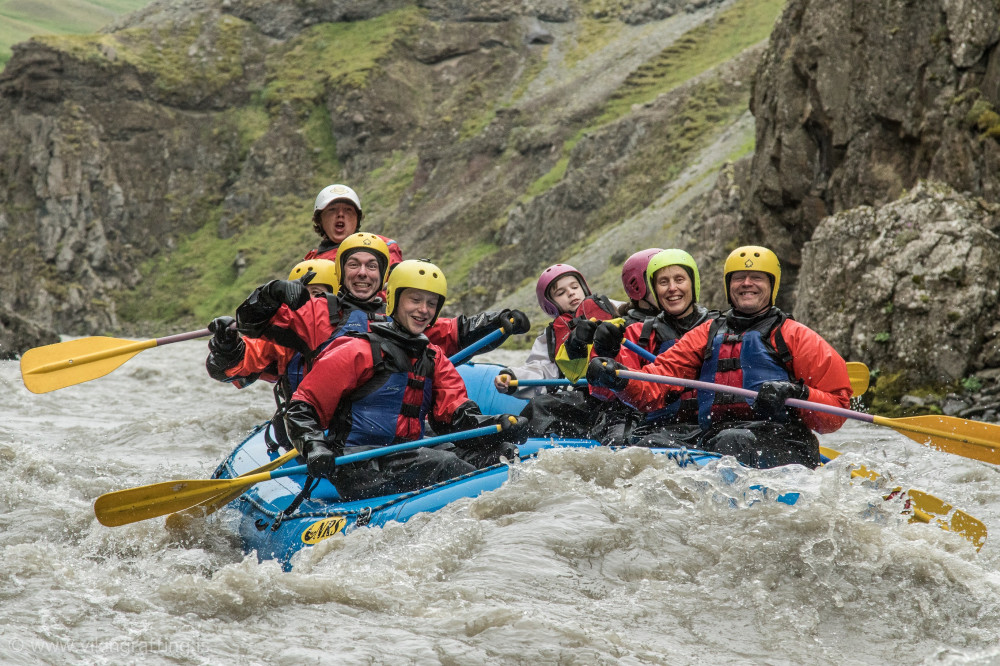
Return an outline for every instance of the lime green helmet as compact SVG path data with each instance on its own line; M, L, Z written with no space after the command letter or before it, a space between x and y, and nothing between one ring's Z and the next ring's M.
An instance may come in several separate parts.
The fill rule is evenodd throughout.
M656 254L650 259L646 269L646 283L650 294L656 294L653 284L653 279L657 271L668 266L679 265L687 271L691 279L693 287L693 302L698 302L700 295L700 274L695 260L688 252L678 249L666 249Z

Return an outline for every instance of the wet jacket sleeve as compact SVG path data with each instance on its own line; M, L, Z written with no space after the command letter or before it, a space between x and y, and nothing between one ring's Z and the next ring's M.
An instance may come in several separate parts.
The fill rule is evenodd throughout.
M781 327L782 335L792 356L792 368L795 378L802 380L809 389L808 401L821 403L842 408L849 408L852 392L846 363L836 350L816 332L795 320L786 320ZM834 432L844 424L846 418L799 408L799 414L807 426L819 433Z
M654 361L639 368L639 372L689 379L695 379L699 376L711 321L706 321L682 336L670 349L656 357ZM678 394L684 391L683 387L631 379L626 387L617 394L621 400L641 411L648 412L661 408L667 401L668 394Z
M328 427L341 399L372 378L374 374L370 343L365 339L342 337L336 339L322 354L297 388L292 398L293 401L300 401L312 406L323 429Z
M464 403L469 402L465 384L455 367L439 347L435 360L435 367L432 388L432 405L429 419L438 424L450 424L453 420L455 413Z
M457 318L449 318L439 317L432 326L428 327L424 332L426 336L432 343L440 348L446 356L452 356L460 350L459 341L459 327Z
M335 457L343 455L343 444L339 442L331 442L327 440L325 428L321 423L315 409L311 404L297 400L292 400L285 411L284 418L285 431L289 439L300 454L308 456L317 442L330 449Z
M302 352L312 351L327 341L334 332L330 319L330 307L336 307L336 299L329 300L324 296L312 298L296 311L286 305L281 306L261 333L264 338L286 347Z
M294 355L294 351L264 339L256 338L244 338L245 352L242 360L234 366L226 369L225 373L229 381L242 388L252 383L257 379L262 379L269 382L276 382L285 371L289 362Z

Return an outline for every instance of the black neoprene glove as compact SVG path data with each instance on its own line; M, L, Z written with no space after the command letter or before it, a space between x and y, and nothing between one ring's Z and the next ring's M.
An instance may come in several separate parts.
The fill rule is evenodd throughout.
M497 422L502 428L496 435L490 436L495 441L512 443L518 445L525 443L528 437L528 426L529 422L527 418L508 414L503 414L498 417Z
M609 321L604 321L599 324L593 336L594 349L595 353L599 356L609 357L613 358L617 356L621 348L621 344L624 337L624 327Z
M501 317L500 326L506 335L527 333L530 329L530 321L525 313L519 310L508 310L506 309L501 311L502 319Z
M335 473L336 469L334 452L324 442L314 441L309 448L309 452L305 454L308 473L311 476L318 478L331 478Z
M229 353L237 349L241 340L238 331L232 325L235 321L234 317L226 316L222 316L214 319L209 323L208 328L213 335L209 342L209 346L212 351L222 354Z
M262 336L270 321L282 305L287 305L295 311L310 300L310 295L303 280L310 280L315 274L312 270L296 281L282 280L274 280L259 287L236 309L236 319L239 331L243 336L255 338Z
M208 343L209 352L206 362L206 368L210 376L219 381L231 381L225 371L235 366L242 361L245 353L245 344L235 329L230 327L235 320L231 317L223 316L215 319L209 323L208 328L213 334Z
M585 358L588 354L588 346L593 342L595 332L598 328L598 324L587 319L580 319L577 320L565 343L565 347L567 354L570 359L574 359Z
M615 391L623 390L629 383L629 379L617 376L616 371L620 369L627 370L627 367L610 358L600 357L596 357L589 362L587 369L587 376L588 384L592 386L607 388Z
M309 475L318 478L332 478L336 471L335 458L343 454L343 444L328 441L317 414L313 406L301 400L291 400L284 417L286 432L290 440L301 455L305 457Z
M809 388L802 383L798 383L787 381L770 381L762 384L752 407L753 413L756 418L770 421L783 422L787 420L789 412L784 403L788 399L797 399L804 400L808 398Z
M517 331L517 323L523 318L524 328L527 332L529 324L526 315L520 311L504 309L500 311L486 311L470 316L461 315L457 318L458 336L458 346L463 349L480 340L490 334L501 329L508 335ZM494 350L502 344L502 338L478 350L479 354ZM515 323L510 322L510 318L515 318Z
M307 302L310 297L308 290L303 280L311 279L308 274L297 280L275 280L270 282L266 286L265 292L270 299L280 307L281 304L288 305L291 309L296 310Z

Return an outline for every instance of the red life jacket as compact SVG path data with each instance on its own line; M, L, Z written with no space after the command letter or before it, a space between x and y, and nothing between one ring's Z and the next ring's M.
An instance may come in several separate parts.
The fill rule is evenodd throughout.
M607 297L598 295L590 295L580 304L574 314L563 313L559 315L547 326L545 330L549 356L550 361L555 362L557 352L565 343L574 326L577 319L595 319L599 321L603 321L619 317L617 310Z

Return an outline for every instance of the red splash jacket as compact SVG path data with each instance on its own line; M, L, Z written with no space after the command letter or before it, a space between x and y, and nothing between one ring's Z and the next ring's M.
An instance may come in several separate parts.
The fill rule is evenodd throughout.
M810 390L808 400L844 408L849 407L852 392L845 361L821 336L802 324L791 319L785 319L767 334L771 347L778 347L776 339L779 331L791 356L789 376L793 380L802 380ZM719 349L719 339L709 342L709 334L713 321L706 321L688 333L653 362L642 367L641 372L665 376L713 381L702 372L706 361L706 350ZM634 379L617 395L624 401L643 411L650 412L662 408L668 395L684 392L685 388L641 381ZM844 424L845 418L799 408L798 414L809 428L820 433L834 432ZM730 374L748 389L758 390L746 372L739 371ZM732 358L739 355L739 348L717 356ZM728 384L737 385L732 381L719 381ZM722 342L723 346L730 344L743 344Z

